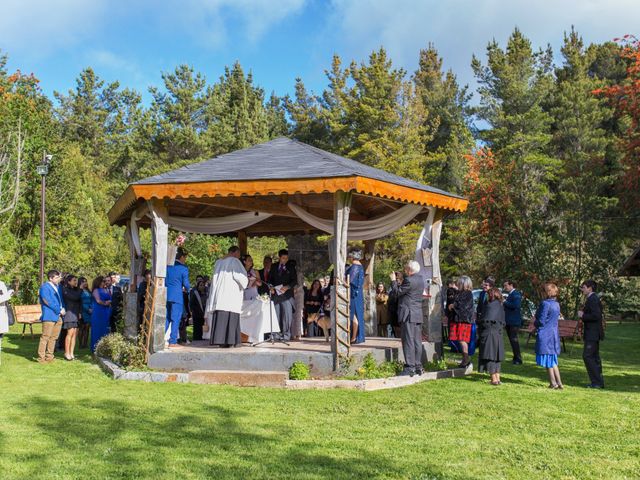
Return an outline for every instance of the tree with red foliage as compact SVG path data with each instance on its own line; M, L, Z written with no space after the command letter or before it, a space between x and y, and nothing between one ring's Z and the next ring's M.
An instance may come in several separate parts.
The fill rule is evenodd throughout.
M626 77L620 82L611 86L594 90L594 94L606 97L615 109L617 117L621 123L623 134L619 140L623 155L622 161L625 172L619 184L620 205L627 212L634 212L640 208L640 40L632 35L626 35L619 39L615 39L622 47L620 53L621 57L627 61Z

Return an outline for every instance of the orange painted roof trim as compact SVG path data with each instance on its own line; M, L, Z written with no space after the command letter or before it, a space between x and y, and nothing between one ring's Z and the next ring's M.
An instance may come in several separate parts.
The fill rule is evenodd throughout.
M160 199L242 196L322 193L326 192L349 191L404 202L436 207L461 212L467 210L468 200L437 193L420 190L363 177L344 177L316 179L262 180L188 183L150 184L131 184L108 212L109 223L114 224L121 220L122 215L134 205L138 199L149 200L153 198Z

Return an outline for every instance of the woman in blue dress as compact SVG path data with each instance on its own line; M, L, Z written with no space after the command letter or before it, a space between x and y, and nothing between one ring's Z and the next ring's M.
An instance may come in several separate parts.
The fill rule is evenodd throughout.
M354 344L364 343L365 339L364 310L364 294L363 289L365 276L363 267L360 261L362 256L361 251L357 250L352 252L349 256L352 260L352 262L345 272L349 279L350 285L350 306L351 336L351 343ZM353 320L355 315L356 321Z
M94 281L92 287L92 294L93 298L92 304L91 327L91 351L95 352L96 345L100 339L109 333L110 327L111 305L111 296L109 292L106 288L106 282L103 276L98 276Z
M550 381L549 388L556 389L562 389L563 387L558 366L558 356L560 353L560 340L558 327L558 323L560 315L560 307L557 300L558 292L558 286L552 283L546 283L545 288L546 299L542 301L536 312L535 321L535 325L537 329L537 333L535 349L537 365L541 366L547 369Z

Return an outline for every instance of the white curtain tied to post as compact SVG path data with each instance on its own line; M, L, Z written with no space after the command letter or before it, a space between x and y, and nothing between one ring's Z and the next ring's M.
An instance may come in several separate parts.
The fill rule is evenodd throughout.
M214 234L220 234L239 231L269 218L273 215L271 214L256 212L246 212L222 217L206 218L197 218L168 216L168 222L169 226L174 229L179 231L191 233Z
M437 277L439 280L439 256L438 252L439 246L439 229L437 233L438 240L437 244L433 241L436 236L434 229L434 220L436 209L435 207L429 207L429 213L416 244L415 259L420 264L420 275L424 278L425 293L429 292L429 288L431 281ZM438 228L441 228L441 222L438 222Z
M371 240L380 238L390 234L409 223L417 215L421 212L424 206L410 204L388 214L371 220L361 221L349 221L348 232L348 240ZM288 203L290 210L306 223L316 228L329 234L334 235L334 220L320 218L308 212L301 207L292 203Z

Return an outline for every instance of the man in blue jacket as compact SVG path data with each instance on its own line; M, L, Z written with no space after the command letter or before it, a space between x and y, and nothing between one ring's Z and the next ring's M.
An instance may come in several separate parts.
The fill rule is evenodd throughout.
M522 360L518 336L519 330L522 325L522 316L521 312L522 298L522 293L515 289L515 284L513 280L508 280L504 282L504 291L509 294L503 304L505 315L506 329L513 353L513 365L522 365Z
M167 310L165 332L170 329L169 346L171 348L177 346L177 344L184 303L183 289L190 290L188 267L185 265L187 253L180 248L177 253L175 264L167 267L167 273L165 283L167 291Z
M41 314L42 330L38 350L38 363L50 363L54 361L54 351L56 342L60 333L63 322L61 318L65 313L64 302L61 290L59 286L61 275L59 271L55 270L51 270L47 273L48 281L43 283L39 290L39 301L41 306L42 316Z

